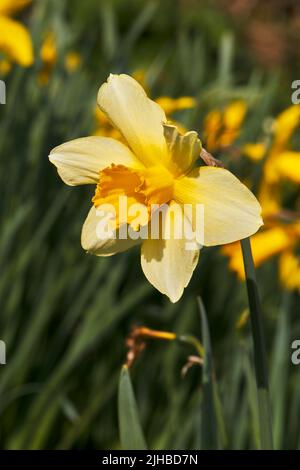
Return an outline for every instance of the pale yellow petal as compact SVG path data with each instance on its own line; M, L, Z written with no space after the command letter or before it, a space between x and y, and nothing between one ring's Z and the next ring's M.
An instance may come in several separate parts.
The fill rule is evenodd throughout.
M119 231L115 232L110 230L109 217L107 217L93 206L92 206L82 228L81 241L82 248L86 251L94 255L101 256L108 256L128 250L128 249L141 243L141 240L132 240L131 238L123 239L119 239Z
M200 155L202 149L202 145L197 133L194 131L189 131L182 135L176 126L171 124L164 124L164 133L170 154L170 162L169 167L172 171L174 175L180 175L185 173L191 169Z
M53 149L49 156L50 161L56 166L59 174L64 182L69 185L94 184L98 182L99 178L99 171L113 164L119 164L133 168L140 168L140 164L130 150L122 143L107 137L90 136L73 140L63 144Z
M187 176L175 182L174 199L183 204L203 204L204 208L204 245L209 246L224 244L245 238L255 233L263 223L261 216L261 208L259 203L250 190L244 185L231 173L227 170L219 168L209 167L201 167L196 169Z
M143 242L141 253L141 265L144 273L150 283L163 294L167 295L172 302L178 301L182 295L185 287L188 285L198 261L199 253L199 248L197 244L188 240L184 237L177 239L175 233L176 218L181 216L177 213L183 211L178 204L173 205L173 212L168 208L164 222L162 233L165 234L158 239L148 239ZM167 233L167 226L169 226L169 232ZM190 222L185 219L185 224Z
M166 144L164 137L162 123L166 121L165 113L156 103L149 99L141 86L132 78L126 75L114 75L110 74L107 82L102 85L98 94L98 104L100 108L108 117L115 127L119 129L122 134L137 157L147 166L152 165L158 162L162 163L167 159L168 155Z
M10 59L25 67L32 65L33 61L33 51L32 42L28 30L20 23L16 21L4 16L0 16L0 51L4 52Z

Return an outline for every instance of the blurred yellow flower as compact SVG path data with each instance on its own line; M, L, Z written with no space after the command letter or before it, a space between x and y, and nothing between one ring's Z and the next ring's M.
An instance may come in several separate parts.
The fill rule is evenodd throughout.
M300 239L300 223L285 224L271 226L263 231L254 235L251 239L251 243L254 262L256 267L258 267L276 255L280 255L279 262L279 266L280 278L283 282L286 288L300 288L299 267L299 261L294 253L294 251ZM229 266L238 276L242 281L245 277L242 253L241 248L239 243L234 243L222 247L223 254L229 257Z
M259 142L257 143L248 143L243 146L242 151L243 154L252 160L256 162L262 160L266 152L266 146L263 142Z
M71 51L67 53L65 57L65 68L68 72L72 73L74 72L80 67L81 63L81 57L79 53L75 51Z
M10 61L6 59L2 59L4 60L0 60L0 75L3 76L7 75L10 71L12 67L12 65Z
M300 105L294 105L289 107L277 116L273 123L272 129L273 135L273 142L268 148L266 144L262 142L245 144L242 149L242 153L256 163L264 158L263 167L263 173L258 194L258 198L262 206L264 217L268 217L277 213L281 210L281 197L282 193L280 189L281 183L285 180L298 185L300 181L300 152L294 151L291 147L291 139L295 131L300 124Z
M18 21L11 18L11 16L18 12L28 5L32 0L0 0L0 51L4 53L10 61L15 62L24 67L31 66L34 58L33 53L33 48L31 38L28 29Z
M40 51L40 55L42 63L42 66L38 74L38 81L40 85L46 85L48 84L53 71L58 59L58 54L57 47L56 38L53 31L49 31L46 35L43 41ZM76 71L79 67L81 63L81 58L80 54L75 51L70 51L65 55L64 62L64 67L67 72L72 73Z
M285 251L280 258L279 265L280 279L283 285L289 290L297 290L300 294L300 258L290 250Z
M285 179L295 183L300 183L300 152L297 152L288 150L282 151L278 153L273 150L271 154L267 159L264 168L264 177L266 181L270 184L274 184L279 182L280 180Z
M160 97L159 97L155 100L162 108L165 112L167 116L173 114L174 112L186 109L190 109L196 106L197 105L197 101L193 97L187 96L183 96L176 99L172 98L168 96L162 96Z
M247 110L247 106L245 102L239 100L229 104L224 111L217 110L213 110L208 113L204 121L204 131L206 142L206 146L209 151L215 151L230 145L236 140L239 135L241 126L244 120Z
M69 185L96 184L96 189L92 206L83 227L81 240L82 246L86 251L99 256L113 255L136 245L141 245L141 266L150 283L174 302L180 298L189 282L198 260L200 245L191 242L186 233L176 236L179 220L184 220L194 231L194 210L199 203L204 207L203 244L209 246L229 243L251 235L257 231L262 224L260 205L253 194L230 172L221 168L196 165L202 148L196 132L190 131L182 136L174 125L166 124L166 114L158 104L148 98L144 90L132 77L125 75L110 75L108 81L101 86L98 95L98 105L112 123L122 134L125 144L109 137L92 136L71 141L53 149L49 157L64 182ZM153 220L152 204L165 209L165 216L161 221L158 237L153 237L152 232L145 238L123 238L116 236L123 227L136 229L141 225L148 229ZM145 220L137 224L128 210L124 219L120 218L120 197L125 197L130 208L136 202L146 208ZM99 236L99 224L106 220L109 213L102 208L108 202L117 215L117 223L113 238L106 233ZM193 208L189 214L183 211L186 204Z
M40 85L47 85L57 60L57 50L55 37L53 32L47 32L41 46L40 53L40 57L42 62L42 66L38 74L38 81Z
M42 44L40 52L40 56L44 64L48 66L49 67L53 67L57 59L57 51L55 38L53 32L48 32Z
M275 143L276 147L286 145L293 133L300 124L300 105L292 105L286 109L278 115L273 124L273 130L275 138Z
M274 121L272 130L274 138L269 150L264 143L246 144L243 148L243 154L254 161L258 161L264 158L263 174L258 193L258 198L262 207L262 212L266 222L265 230L253 236L251 242L255 265L259 266L273 257L279 254L279 276L285 288L299 288L299 277L297 269L299 265L295 252L300 235L300 223L290 223L281 224L279 217L283 211L281 206L282 194L281 185L282 181L287 180L298 185L300 181L300 153L290 149L290 141L300 122L300 106L293 105L282 112ZM229 264L230 268L237 273L240 279L244 279L244 272L242 254L238 243L222 247L222 252L230 259Z

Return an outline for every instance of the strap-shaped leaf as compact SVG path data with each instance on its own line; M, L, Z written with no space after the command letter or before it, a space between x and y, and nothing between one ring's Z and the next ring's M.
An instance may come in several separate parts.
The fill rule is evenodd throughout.
M121 371L119 383L118 402L119 426L121 444L122 450L146 450L147 446L145 440L141 426L136 402L132 386L129 372L127 366L123 366Z

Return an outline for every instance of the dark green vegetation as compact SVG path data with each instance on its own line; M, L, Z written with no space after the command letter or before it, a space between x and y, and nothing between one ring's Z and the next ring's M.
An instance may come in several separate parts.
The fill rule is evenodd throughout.
M0 107L0 196L0 256L1 262L0 295L1 302L0 337L7 345L7 364L0 367L0 396L1 448L116 448L120 447L117 414L119 373L126 356L125 338L134 324L201 337L201 324L196 299L200 294L206 309L222 416L225 422L216 419L218 446L225 448L257 448L259 424L249 322L238 330L236 322L247 307L247 289L228 268L228 262L218 248L203 249L197 269L181 301L173 305L150 286L142 274L139 262L139 249L110 258L96 258L84 253L80 245L80 230L93 196L93 187L68 188L63 184L47 157L51 148L67 140L91 134L95 126L93 114L98 88L110 72L131 72L144 68L152 97L192 95L198 99L199 107L176 114L176 118L188 127L202 132L205 113L215 107L220 107L237 98L246 100L250 107L239 143L254 141L260 136L264 120L290 104L290 82L298 77L291 65L264 70L251 55L231 22L220 9L207 6L206 2L180 2L47 0L36 2L23 18L29 23L36 49L36 65L27 70L15 67L7 79L7 104ZM150 341L130 371L142 425L149 448L205 448L208 439L201 421L208 419L202 405L206 391L201 384L201 369L195 364L182 379L181 370L194 349L174 342ZM294 293L283 292L276 275L276 258L262 266L257 273L265 324L273 413L275 448L300 448L300 368L292 365L290 360L292 339L300 338L299 300ZM57 37L58 59L47 87L38 85L37 76L41 64L38 54L43 32L53 28ZM258 165L223 154L218 156L240 177L255 181L260 175ZM64 55L70 49L78 51L82 58L82 67L71 75L64 69Z

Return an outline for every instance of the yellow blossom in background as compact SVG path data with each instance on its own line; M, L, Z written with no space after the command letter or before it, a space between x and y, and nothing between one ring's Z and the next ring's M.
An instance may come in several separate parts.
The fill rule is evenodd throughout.
M196 163L201 153L201 143L196 132L192 131L182 135L174 125L167 124L166 114L158 104L148 98L144 90L132 77L125 75L110 75L108 81L101 86L98 95L99 108L122 134L125 144L109 137L94 136L73 140L53 149L49 157L64 182L69 185L94 184L96 188L92 206L82 229L81 243L84 250L98 256L109 256L126 250L135 245L141 245L141 264L144 274L152 285L175 302L181 297L191 278L199 257L199 245L195 243L187 250L187 244L191 246L191 240L184 231L178 239L176 232L180 220L184 219L187 226L194 230L193 212L200 203L204 208L203 245L210 246L229 243L251 235L257 231L262 224L260 205L253 194L230 172L222 168L204 166L198 167ZM153 219L152 206L163 207L166 215L161 222L158 238L153 238L149 232L145 239L111 237L104 230L99 235L99 225L106 221L110 213L103 210L103 205L108 203L114 208L117 215L116 235L124 226L136 230L141 226L148 229ZM137 202L147 209L142 222L138 222L127 212L125 220L120 218L119 205L121 197L126 198L129 208ZM188 214L182 210L185 204L189 204L193 211Z
M263 216L266 222L265 230L253 236L251 240L254 262L257 267L277 255L279 256L279 277L285 287L289 289L299 289L299 260L296 255L297 247L300 237L300 224L291 222L283 224L280 220L280 216L284 212L282 206L282 182L287 181L297 186L300 181L300 152L294 151L291 147L291 140L300 123L300 105L293 105L284 110L274 121L272 126L273 140L269 148L262 142L245 144L242 150L243 154L255 162L263 160L263 172L258 193L258 198L262 207ZM244 269L240 244L236 243L222 247L223 254L229 257L229 267L236 272L240 279L244 279ZM290 214L297 219L297 211Z
M0 14L6 16L11 16L17 13L22 10L29 5L32 1L33 0L1 0L0 3Z
M57 51L55 38L53 32L49 32L45 37L45 38L42 44L40 52L40 56L42 60L43 63L49 67L53 67L57 59Z
M256 143L248 143L243 146L242 151L243 154L255 162L262 160L266 152L266 146L263 142L260 142Z
M289 290L297 290L300 294L300 257L296 255L293 251L289 250L284 252L280 258L279 265L280 279L283 285Z
M285 224L271 226L263 231L254 235L251 239L251 243L254 262L256 267L258 267L276 255L280 255L279 260L279 268L280 278L283 282L284 286L289 289L300 288L299 265L299 258L296 257L295 251L300 240L300 223ZM240 243L234 243L222 247L222 251L225 256L229 257L229 266L238 276L242 281L245 277L242 253Z
M40 51L40 57L42 62L42 66L38 74L38 80L39 84L43 86L48 84L51 76L55 67L57 63L58 57L57 44L55 35L52 31L47 33L43 41ZM69 51L65 56L64 60L64 64L65 70L69 73L74 73L80 67L81 63L81 57L79 53L75 51Z
M165 112L167 116L173 114L174 112L186 109L190 109L196 106L197 102L193 97L187 96L183 96L176 99L166 96L162 96L155 99L156 103L160 105Z
M12 63L6 59L2 59L4 60L0 60L0 75L2 76L6 76L10 71L12 67Z
M204 131L206 142L206 146L209 151L215 151L221 149L221 148L230 146L236 140L240 133L240 129L245 117L247 110L247 104L243 101L239 100L229 104L224 111L217 110L213 110L208 113L204 121Z
M42 67L38 74L38 80L40 85L47 85L57 60L57 50L55 37L53 32L48 32L43 40L42 45L40 51L40 56L42 63Z
M11 18L11 16L17 13L30 4L32 0L0 0L0 52L4 53L7 59L12 62L15 62L24 67L28 67L32 65L34 59L32 41L28 29L21 23ZM9 67L5 66L4 72L7 73Z
M257 143L248 143L243 146L243 154L254 161L258 161L266 157L263 179L271 184L277 183L282 177L298 183L300 180L300 152L293 151L290 147L290 141L293 135L300 123L300 105L292 105L277 116L273 123L272 129L274 138L271 146L268 150L268 154L266 156L267 148L263 142Z
M273 126L274 140L266 156L263 169L263 175L258 196L263 208L263 212L265 216L270 216L280 210L281 202L281 193L280 186L283 181L288 181L293 184L299 184L300 180L300 152L293 151L290 147L290 140L300 123L300 105L293 105L282 112L275 120Z
M282 208L281 205L282 193L281 188L277 185L271 185L263 178L260 185L258 193L258 198L262 207L263 215L265 219L275 217L279 214Z
M263 173L258 194L258 198L262 206L264 217L270 217L277 213L281 210L281 205L282 193L280 187L283 181L288 181L293 184L299 184L300 180L300 152L296 151L291 148L291 140L300 123L300 105L292 105L285 110L274 120L272 128L273 136L273 141L269 148L262 142L245 144L242 149L242 153L256 163L264 158L263 167Z
M278 115L273 124L273 130L275 138L275 146L277 147L281 146L285 146L289 141L292 135L300 123L300 105L292 105Z
M67 53L65 57L65 68L69 73L73 73L74 72L80 67L81 63L81 57L79 53L75 51L71 51Z
M295 237L292 238L288 232L284 227L272 227L254 235L251 240L252 252L256 268L272 257L293 246L295 242ZM230 258L230 268L237 273L240 279L244 279L244 269L241 248L239 243L235 243L222 247L222 252Z

